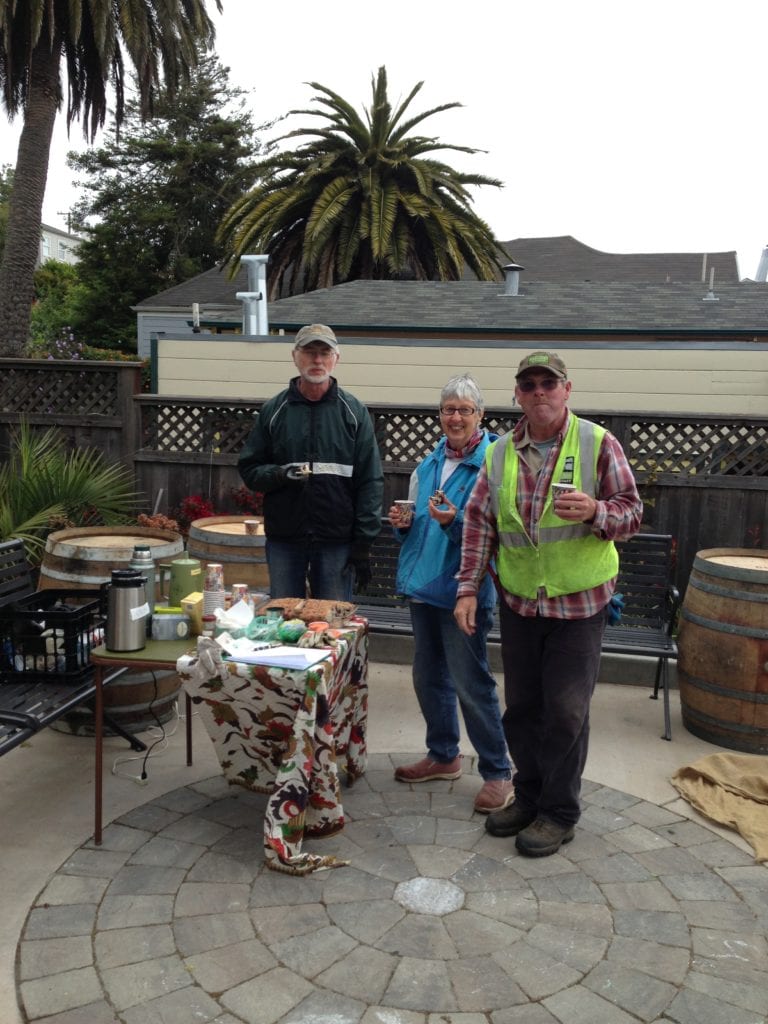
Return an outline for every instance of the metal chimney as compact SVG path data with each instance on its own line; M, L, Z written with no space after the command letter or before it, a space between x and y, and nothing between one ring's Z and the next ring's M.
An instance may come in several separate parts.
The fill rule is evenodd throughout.
M243 333L254 335L268 335L268 325L266 271L266 265L268 261L268 255L243 255L240 261L247 266L248 282L248 292L236 292L236 298L243 302Z
M515 296L519 294L519 284L520 272L526 268L516 263L511 263L506 265L502 268L505 276L505 282L504 295Z
M765 283L768 279L768 247L763 249L760 259L755 277L755 281Z

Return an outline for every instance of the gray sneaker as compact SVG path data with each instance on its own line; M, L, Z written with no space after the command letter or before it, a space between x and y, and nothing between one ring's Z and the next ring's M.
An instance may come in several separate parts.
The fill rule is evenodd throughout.
M516 835L536 820L536 811L521 807L519 803L515 802L507 807L489 814L485 822L485 829L494 836L505 837Z
M557 852L561 845L568 843L575 837L575 825L566 826L544 819L538 818L518 833L515 845L520 853L530 857L542 857L551 855Z

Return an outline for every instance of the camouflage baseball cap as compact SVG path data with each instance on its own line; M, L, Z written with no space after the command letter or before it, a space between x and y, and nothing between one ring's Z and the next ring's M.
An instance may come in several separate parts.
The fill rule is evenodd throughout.
M556 353L544 351L536 351L526 356L521 360L516 375L517 380L527 372L536 370L548 372L562 380L567 380L567 370L563 361Z
M338 341L334 332L329 326L322 324L311 324L303 327L299 330L296 336L295 343L296 348L302 347L314 341L318 341L326 344L331 347L334 351L338 352L339 348Z

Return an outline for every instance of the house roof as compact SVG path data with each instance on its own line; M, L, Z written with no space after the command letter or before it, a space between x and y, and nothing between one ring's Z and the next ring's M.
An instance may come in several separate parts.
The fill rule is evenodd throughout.
M189 311L193 302L216 307L229 307L240 310L242 306L235 296L237 292L247 291L248 285L246 266L241 265L234 279L230 279L227 270L218 266L195 276L180 284L155 294L137 303L132 309L142 311L159 308L166 309L175 307Z
M502 243L512 259L524 267L526 281L543 281L557 283L581 281L642 283L695 282L709 281L709 274L714 267L716 285L738 282L736 252L700 253L612 254L593 249L568 235L540 238L520 238ZM247 290L247 271L242 265L233 280L224 269L216 267L175 286L144 299L133 308L141 310L175 307L190 308L193 301L210 306L241 308L235 292Z
M502 243L513 260L524 267L526 279L554 282L577 281L643 283L697 282L708 281L713 268L715 284L737 283L739 279L736 252L694 253L634 253L626 254L606 253L588 246L569 235L549 237L518 238Z
M523 282L518 295L507 295L499 282L418 282L356 281L274 302L269 305L269 326L291 331L308 322L324 322L347 334L357 331L408 332L412 337L420 331L436 334L499 334L557 331L572 334L596 333L715 334L768 331L768 287L750 281L715 287L712 300L703 284L668 284L578 283Z
M768 288L765 284L738 280L735 253L611 254L592 249L568 235L549 238L515 239L505 244L513 260L522 266L519 295L506 295L503 282L356 281L273 301L267 309L270 328L292 331L309 322L325 322L348 335L374 332L457 335L551 332L574 334L610 332L668 336L678 334L744 334L768 330ZM140 313L189 313L194 302L199 303L204 322L241 323L242 306L235 296L248 288L246 268L242 266L234 279L217 267L144 300L133 308ZM707 300L712 269L716 302Z

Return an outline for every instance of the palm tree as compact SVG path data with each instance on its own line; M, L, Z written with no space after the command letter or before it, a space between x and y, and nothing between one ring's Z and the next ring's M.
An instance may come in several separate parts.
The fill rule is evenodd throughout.
M3 102L10 120L21 112L24 121L17 156L0 277L0 355L21 355L26 345L33 294L33 278L39 243L43 202L53 128L63 97L61 65L64 60L67 73L67 125L81 118L85 136L92 141L106 117L109 86L115 87L115 122L118 127L124 114L124 81L126 61L134 66L141 110L149 115L162 77L170 94L198 62L200 50L211 46L215 29L201 0L0 0L0 84ZM220 12L222 0L213 0Z
M220 226L219 237L228 252L233 276L240 256L246 253L269 253L270 296L322 288L347 280L414 278L422 280L457 280L467 267L482 281L496 278L502 260L508 259L487 224L470 209L469 186L490 185L501 188L500 180L460 172L428 155L439 149L472 154L479 150L443 143L436 138L409 133L429 116L461 105L450 102L404 120L407 110L424 83L420 81L394 112L387 97L387 70L382 66L372 84L372 103L362 117L346 100L318 82L308 83L321 94L313 99L325 109L295 110L289 113L328 119L326 126L298 128L275 141L308 135L313 139L292 151L273 154L256 165L262 182L231 206Z
M25 420L11 433L8 457L0 466L0 540L21 539L25 545L28 559L37 566L40 562L48 533L59 525L120 525L134 520L139 498L134 489L133 475L125 466L108 462L98 450L87 448L69 448L56 427L36 432Z

